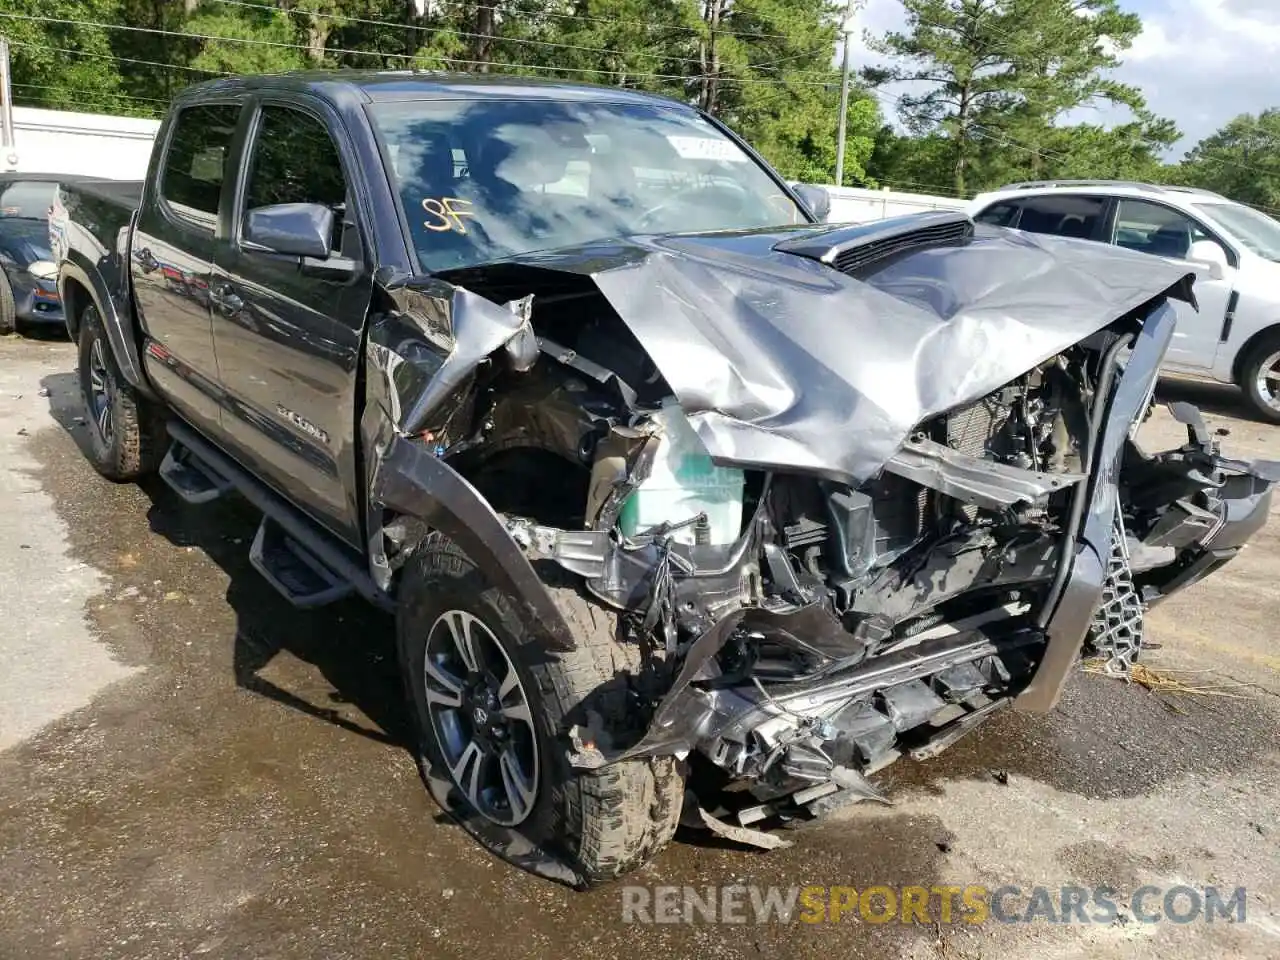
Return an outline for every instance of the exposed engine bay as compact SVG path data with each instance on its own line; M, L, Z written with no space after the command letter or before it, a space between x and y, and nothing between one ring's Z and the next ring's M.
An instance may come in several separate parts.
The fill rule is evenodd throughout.
M1186 447L1151 456L1134 439L1175 321L1166 296L1189 295L1175 269L1153 258L1126 258L1104 284L1080 245L982 236L946 217L837 237L767 239L774 272L794 284L795 298L762 292L730 251L717 266L655 250L604 269L585 252L569 263L537 261L461 271L444 279L488 304L486 318L473 320L471 356L459 362L461 300L431 328L428 292L400 290L369 347L388 376L374 399L394 406L400 441L447 465L475 489L535 571L553 565L576 576L598 604L619 614L645 666L627 678L633 714L624 730L581 723L567 734L571 763L586 770L644 755L694 758L716 790L697 797L711 819L740 829L772 817L811 814L838 797L875 797L867 776L902 754L931 757L1005 706L1049 710L1085 644L1122 672L1140 653L1143 610L1227 561L1264 522L1277 466L1224 459L1191 409L1176 410L1190 430ZM978 278L946 255L1004 244L1003 254L1087 258L1095 288L1063 298ZM858 328L823 345L817 327L804 327L808 295L831 297L833 287L865 290L868 315L889 327L883 352L860 343ZM390 579L416 541L384 502L373 545ZM714 317L715 290L729 291L741 307L736 321L681 325L670 303ZM731 360L705 363L708 342ZM413 338L445 345L440 360ZM672 294L667 308L656 304L651 286ZM1048 333L1027 317L1034 301ZM1081 281L1067 268L1060 291Z

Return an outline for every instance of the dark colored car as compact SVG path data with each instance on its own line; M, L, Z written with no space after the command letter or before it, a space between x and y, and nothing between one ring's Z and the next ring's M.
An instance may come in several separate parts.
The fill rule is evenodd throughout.
M19 322L64 324L64 317L57 287L57 268L51 257L48 220L51 205L60 182L70 182L75 179L60 175L34 174L0 174L0 335L11 333Z
M1152 455L1133 439L1173 332L1173 301L1194 301L1190 277L1157 258L934 215L831 228L737 136L691 106L635 92L507 78L345 73L216 80L178 96L159 134L137 208L94 189L67 188L51 224L97 470L120 482L156 472L191 503L238 491L264 514L250 559L292 604L311 607L356 593L397 614L397 644L424 778L437 801L490 849L525 868L578 885L613 878L654 856L683 822L741 840L768 842L752 825L876 794L867 776L903 752L930 757L1006 706L1049 711L1084 647L1125 668L1140 651L1143 609L1226 563L1265 522L1277 466L1224 459L1189 408L1187 445Z

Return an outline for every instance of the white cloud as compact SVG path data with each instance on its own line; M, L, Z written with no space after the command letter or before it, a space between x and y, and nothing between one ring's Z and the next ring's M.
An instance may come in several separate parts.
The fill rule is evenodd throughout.
M1122 6L1141 15L1145 29L1128 50L1120 53L1123 63L1115 72L1115 79L1140 87L1155 114L1174 119L1184 136L1173 151L1176 157L1238 115L1280 105L1280 0L1122 0ZM900 0L870 0L859 21L871 33L877 35L888 29L901 29L906 21ZM1128 111L1087 111L1079 112L1077 118L1104 122L1124 120ZM863 64L880 60L862 42L853 48L855 63Z

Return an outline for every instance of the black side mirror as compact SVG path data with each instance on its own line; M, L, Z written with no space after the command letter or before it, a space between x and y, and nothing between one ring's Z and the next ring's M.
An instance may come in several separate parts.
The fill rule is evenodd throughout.
M810 184L797 183L792 185L795 192L801 201L814 218L820 222L824 222L828 219L831 209L831 203L830 194L823 187Z
M275 253L301 257L325 258L329 256L334 224L334 212L323 204L285 203L254 208L248 211L244 232L245 240Z

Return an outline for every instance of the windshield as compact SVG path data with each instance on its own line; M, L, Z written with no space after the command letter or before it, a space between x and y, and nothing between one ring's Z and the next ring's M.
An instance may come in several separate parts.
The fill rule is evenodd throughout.
M1254 209L1235 203L1194 204L1204 216L1224 228L1255 254L1274 261L1280 261L1280 222Z
M432 272L598 240L638 234L751 229L808 222L804 215L773 178L735 143L698 114L673 106L549 100L447 100L378 103L369 110L383 137L422 270Z
M58 183L47 181L13 181L5 183L0 181L0 218L11 218L41 220L46 220Z

